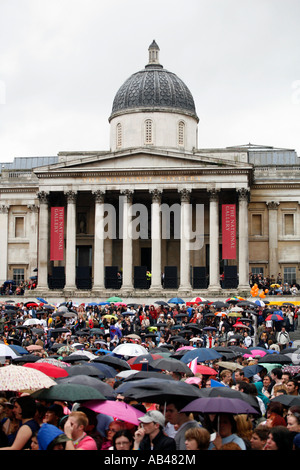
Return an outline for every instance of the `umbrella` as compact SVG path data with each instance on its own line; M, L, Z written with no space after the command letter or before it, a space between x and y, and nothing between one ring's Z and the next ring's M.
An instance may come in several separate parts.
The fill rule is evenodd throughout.
M101 378L101 379L106 377L106 375L98 369L96 367L83 365L74 365L68 368L68 374L69 376L80 375L84 375L97 377Z
M63 361L57 359L53 357L46 357L44 358L38 359L37 363L48 363L54 365L58 367L65 368L71 366Z
M114 296L110 297L108 300L107 298L107 303L109 303L122 302L122 299L121 298L116 296Z
M255 364L254 365L248 366L243 367L244 376L248 378L250 378L259 373L263 368L261 365Z
M25 355L24 353L24 355L16 357L17 358L12 358L12 364L18 364L31 362L35 362L40 359L40 357L36 355L32 354L29 354Z
M34 398L38 400L56 401L79 402L90 400L106 400L105 396L99 391L92 387L80 384L66 383L56 384L54 381L54 385L47 389L42 389L35 392L30 395Z
M167 302L165 301L161 301L163 300L159 301L161 300L153 302L158 305L165 306L169 307L167 306L169 306Z
M216 375L219 373L216 370L210 367L203 365L199 364L199 366L197 363L196 368L196 373L199 373L203 375Z
M211 306L211 307L219 309L220 308L225 308L229 306L228 303L227 303L220 301L216 301L212 303Z
M66 354L70 354L74 352L76 352L76 348L69 346L62 346L58 348L57 353L59 355L61 355L65 353Z
M94 362L98 362L106 364L111 366L118 371L119 370L129 370L131 369L129 364L124 360L114 356L110 355L108 355L104 356L97 357L92 361Z
M25 363L22 367L27 367L33 369L38 370L43 373L49 377L54 378L65 377L69 376L67 370L56 366L52 364L42 363L36 362L34 363Z
M72 354L74 353L70 354L70 355L63 358L65 363L74 363L89 362L90 360L88 356L81 354Z
M36 299L41 302L45 304L49 303L46 301L48 300L46 300L42 298L37 297Z
M189 367L184 363L177 359L171 358L161 358L151 361L151 363L150 363L153 368L168 371L177 372L185 374L189 376L190 376L194 375Z
M117 316L108 314L105 315L100 318L105 319L109 319L107 320L116 319L117 321Z
M196 358L198 362L203 362L216 359L222 358L222 356L220 353L213 349L207 348L194 348L194 350L191 350L186 353L185 354L180 360L187 364L189 362Z
M216 386L208 388L199 389L199 393L200 397L223 397L236 399L240 399L246 402L254 408L258 410L260 409L259 404L255 396L233 389L229 387L224 386Z
M99 401L87 402L82 405L96 412L97 413L101 413L112 417L116 419L124 421L135 425L139 425L138 418L144 416L145 413L126 403L125 402L104 400L106 401Z
M300 406L300 398L299 396L289 395L288 394L286 395L282 394L275 397L270 400L272 402L278 402L285 406L289 407L292 406Z
M13 365L8 366L2 367L0 369L0 390L5 391L12 391L19 392L29 390L47 389L56 383L49 377L40 371L21 366Z
M200 389L199 389L192 385L182 381L158 379L148 378L150 379L144 379L126 382L117 387L116 391L126 397L136 399L137 401L164 404L168 401L176 399L181 401L183 405L200 396Z
M258 306L264 307L265 306L265 302L259 299L255 300L254 303Z
M168 301L168 303L172 303L177 304L185 303L185 302L182 298L176 297L172 298Z
M271 283L270 287L280 287L280 285L276 283L272 284Z
M250 353L245 354L242 356L246 358L258 356L262 357L266 355L267 353L267 351L266 350L256 349L252 349L250 352Z
M192 401L181 410L181 412L189 412L212 413L219 413L242 414L259 414L259 412L246 402L237 398L215 397L208 397L206 398L202 397Z
M91 376L83 375L77 375L73 376L65 377L57 380L57 384L77 384L86 386L94 388L104 395L107 400L113 400L117 395L115 391L111 386L99 379Z
M280 354L271 354L267 353L266 355L258 359L258 363L272 363L285 364L289 364L292 362L288 355Z
M273 313L273 314L268 315L265 319L265 321L283 321L284 319L281 315Z
M21 354L25 355L28 354L28 351L22 347L18 345L13 344L15 345L10 344L9 347L18 355L23 355ZM0 355L1 357L1 352Z
M105 374L106 378L113 378L115 377L117 373L115 369L109 365L107 364L92 361L84 365L87 367L88 367L92 366L95 367L101 372Z
M241 317L241 313L235 311L231 311L226 315L229 317L233 317L237 318Z
M193 303L201 303L208 302L208 300L204 298L199 297L195 297L191 299L190 302Z
M31 352L35 351L39 351L43 350L43 347L39 345L33 344L26 347L27 352L28 351Z
M218 329L216 327L210 326L206 326L208 327L204 327L203 330L204 331L215 331Z
M137 344L131 343L124 343L117 346L113 349L113 353L117 355L126 356L137 356L148 353L148 350L142 346Z
M155 371L132 371L137 373L129 375L128 375L124 377L124 382L146 379L152 378L162 380L175 380L171 375ZM124 372L128 372L130 371L126 371Z
M137 370L141 370L143 365L145 365L148 367L150 361L164 357L158 354L153 354L147 353L149 354L145 354L137 356L132 357L127 361L131 368Z
M300 353L299 349L297 350L293 353L286 353L285 355L289 357L291 362L295 365L296 365L300 364Z
M235 362L224 361L220 361L216 363L218 364L217 365L221 366L220 367L234 371L238 369L243 369L243 366Z
M42 324L41 320L39 320L35 318L29 318L31 319L27 319L23 324L23 326L30 326L35 325Z
M0 357L9 357L14 358L18 357L18 355L14 350L13 348L3 343L4 344L0 344Z

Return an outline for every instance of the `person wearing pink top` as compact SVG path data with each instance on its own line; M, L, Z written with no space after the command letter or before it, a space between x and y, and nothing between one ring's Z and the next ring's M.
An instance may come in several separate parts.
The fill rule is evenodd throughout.
M66 444L66 450L97 450L97 445L95 441L92 437L88 436L85 430L88 425L88 419L85 413L79 411L75 411L70 413L66 422L64 426L64 432L70 440Z

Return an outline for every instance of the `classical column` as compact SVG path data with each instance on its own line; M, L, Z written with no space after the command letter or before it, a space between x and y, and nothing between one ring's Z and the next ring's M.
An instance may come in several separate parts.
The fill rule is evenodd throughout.
M66 239L66 277L65 290L72 290L76 289L76 200L77 192L71 190L64 193L67 199L67 216Z
M1 252L0 275L0 280L1 286L4 281L8 280L7 276L8 256L8 218L9 206L4 204L0 206L0 236Z
M161 200L162 190L154 189L149 191L152 195L151 216L151 255L152 259L151 264L151 289L152 291L161 289L161 275L162 271L161 266L161 210L160 206L161 204Z
M248 212L249 190L242 188L238 190L239 216L239 249L239 265L238 269L239 277L239 283L238 287L240 291L249 290L249 250L248 227Z
M208 190L209 194L209 243L210 241L209 250L209 290L214 291L220 291L220 283L219 260L219 199L218 190L212 189Z
M105 192L100 190L96 190L92 192L95 197L95 220L94 243L94 259L93 282L93 290L100 290L104 289L104 198Z
M132 234L132 206L133 190L126 189L121 191L123 198L123 243L122 266L122 291L131 291L133 288L133 257Z
M276 279L279 271L278 262L278 207L280 203L275 201L266 202L268 208L269 214L269 275Z
M32 204L28 204L29 214L29 235L28 233L29 239L29 272L32 272L36 268L38 264L37 258L38 246L38 214L39 210L38 206Z
M37 196L39 200L39 224L38 247L38 283L37 290L43 291L48 288L48 240L49 228L48 201L48 197L49 193L42 191L38 192Z
M179 291L186 291L191 289L190 276L190 245L191 223L190 197L191 189L184 188L177 191L180 193L181 201L181 221L180 234L181 232L180 241L180 282Z

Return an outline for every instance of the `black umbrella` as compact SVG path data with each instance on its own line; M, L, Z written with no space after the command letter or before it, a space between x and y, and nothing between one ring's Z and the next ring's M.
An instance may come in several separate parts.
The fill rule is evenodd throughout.
M83 375L97 377L101 378L106 378L105 374L95 367L83 365L75 365L71 366L66 369L69 375L70 376Z
M278 402L287 407L294 406L300 406L300 398L299 396L287 395L282 394L271 399L270 401L273 402Z
M291 358L283 354L280 354L274 353L272 354L267 354L264 356L258 359L258 363L266 363L285 364L291 364Z
M42 359L38 356L33 354L24 354L24 355L14 358L11 359L12 364L19 364L23 363L32 362L32 363L38 361L36 360Z
M216 301L211 304L211 307L219 309L220 308L226 308L230 305L227 303L225 303L221 301Z
M82 375L76 375L72 376L66 377L60 379L56 379L57 384L66 383L78 384L88 386L94 388L100 392L104 395L106 399L114 399L117 395L115 391L111 386L99 379L92 376Z
M131 369L128 363L124 360L111 355L104 355L106 356L101 356L94 359L93 358L93 362L98 362L107 364L118 370L122 371L123 370L131 370Z
M158 305L165 306L169 307L169 304L165 301L160 300L158 301L153 302Z
M172 358L161 358L154 360L150 361L150 364L153 368L168 371L183 373L189 376L193 376L194 375L190 368L184 363L182 361Z
M117 371L112 367L110 365L98 362L94 362L92 361L86 364L85 365L89 367L90 366L96 367L100 372L104 373L107 378L113 378L117 375Z
M199 389L192 385L182 381L173 380L155 379L152 378L148 379L144 379L131 382L125 382L116 388L116 392L121 394L126 397L136 399L137 401L164 404L169 401L176 400L180 400L183 406L199 396L200 389Z
M89 362L90 360L89 356L77 354L73 354L65 357L63 357L63 361L67 363L84 362Z
M172 376L168 374L169 375L160 372L154 371L140 371L135 374L133 374L123 380L123 382L127 382L131 381L147 379L151 378L165 380L175 380Z

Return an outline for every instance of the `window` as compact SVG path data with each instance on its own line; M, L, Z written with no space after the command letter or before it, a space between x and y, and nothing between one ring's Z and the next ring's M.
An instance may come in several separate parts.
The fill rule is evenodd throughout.
M153 142L153 125L152 120L148 119L145 122L145 143L148 144L152 144Z
M296 283L296 267L284 267L284 282L289 284L292 285Z
M287 235L294 235L294 214L284 214L284 234Z
M24 237L24 217L17 217L19 216L15 217L15 238L20 238Z
M17 285L21 283L20 282L24 281L25 277L24 276L24 268L14 268L13 271L13 279L16 283Z
M178 145L180 146L184 146L185 136L185 123L182 121L180 121L178 125Z
M116 147L118 148L122 147L122 127L121 123L118 123L116 129Z
M252 235L262 235L262 215L260 214L252 214L252 216L251 223L252 221L251 227L251 231Z
M263 277L264 273L264 268L262 267L251 267L251 270L252 274L259 275L260 273Z

